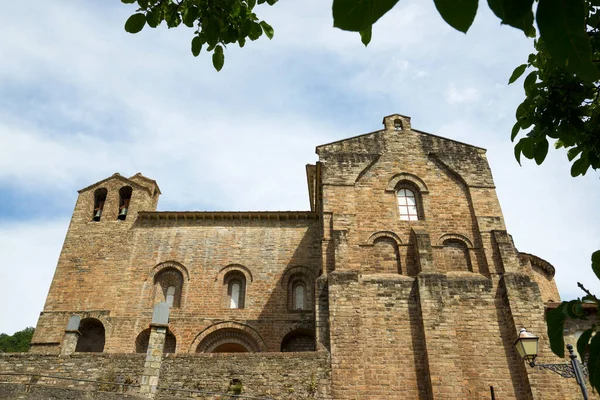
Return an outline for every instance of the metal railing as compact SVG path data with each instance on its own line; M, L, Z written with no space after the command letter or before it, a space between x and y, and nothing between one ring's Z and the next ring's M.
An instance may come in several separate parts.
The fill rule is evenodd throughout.
M32 373L8 373L0 372L0 376L30 376L29 383L19 382L0 381L0 383L18 383L28 385L38 384L37 379L42 378L63 380L79 382L94 383L100 385L111 385L123 387L139 388L141 384L136 384L113 382L81 378L75 378L55 375L51 375ZM158 386L157 391L169 391L184 392L190 394L202 394L224 396L233 399L269 400L273 400L272 398L264 397L257 397L244 395L210 391L194 389L174 388L164 387ZM50 386L52 385L45 384L45 386Z

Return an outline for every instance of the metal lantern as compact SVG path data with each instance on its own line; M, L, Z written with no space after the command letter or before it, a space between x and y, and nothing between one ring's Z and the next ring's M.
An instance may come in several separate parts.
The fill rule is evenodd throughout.
M520 357L530 363L534 361L538 354L538 347L539 337L527 332L525 328L521 328L519 336L514 345Z

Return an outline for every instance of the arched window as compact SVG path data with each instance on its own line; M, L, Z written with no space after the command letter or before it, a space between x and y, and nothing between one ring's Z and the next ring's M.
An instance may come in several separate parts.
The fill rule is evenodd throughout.
M292 311L306 311L311 309L312 303L312 292L313 282L307 275L301 272L299 272L291 275L288 282L288 309Z
M306 287L301 282L299 285L298 283L294 289L293 297L294 295L294 308L297 310L302 310L306 309L306 303L305 305L306 295Z
M176 289L176 287L174 286L170 286L167 288L166 297L166 303L171 307L173 307L174 300Z
M414 191L410 189L406 188L402 188L397 191L397 196L400 218L400 220L410 221L414 221L419 220L419 216L417 198Z
M81 335L78 340L75 351L78 352L103 352L105 341L105 329L102 323L98 319L92 318L86 318L80 321L79 330Z
M119 203L119 207L118 220L125 220L127 215L130 201L132 193L132 188L129 186L123 186L119 191L120 199Z
M154 278L154 287L155 289L154 304L161 302L167 302L171 308L179 308L181 305L181 299L183 287L183 282L184 282L182 273L176 269L171 267L169 268L165 268L156 274Z
M94 205L93 216L92 221L100 221L107 195L107 188L98 188L94 193Z
M227 273L224 277L224 284L227 289L227 307L231 309L243 309L245 305L246 280L244 274L239 271L234 270Z

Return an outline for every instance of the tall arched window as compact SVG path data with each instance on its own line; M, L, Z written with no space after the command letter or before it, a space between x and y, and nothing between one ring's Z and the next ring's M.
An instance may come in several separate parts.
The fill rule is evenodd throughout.
M94 193L94 204L93 217L93 221L100 221L107 195L107 188L98 188Z
M418 203L417 197L414 191L410 189L406 188L402 188L397 191L398 206L399 208L400 220L410 221L414 221L419 220Z
M119 191L120 199L119 203L119 207L118 220L125 220L128 212L129 206L130 201L132 193L132 188L129 186L123 186Z
M163 301L168 303L170 307L179 308L181 304L181 299L183 287L183 282L184 282L182 273L176 269L171 267L163 269L155 275L154 280L155 293L154 300L155 304Z
M234 270L227 273L224 278L224 284L227 289L227 307L231 309L243 309L245 305L246 280L244 274L239 271Z
M312 291L311 289L313 284L312 280L306 274L299 272L291 275L288 282L288 309L292 311L303 311L310 310L312 303Z
M295 286L293 295L294 297L293 302L294 300L294 309L299 310L305 310L306 308L306 288L304 284L300 283Z

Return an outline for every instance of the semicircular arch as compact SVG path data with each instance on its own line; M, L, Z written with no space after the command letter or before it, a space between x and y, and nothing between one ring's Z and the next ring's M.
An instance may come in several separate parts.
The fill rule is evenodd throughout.
M445 241L450 240L456 240L464 243L467 247L468 248L473 248L473 245L470 239L464 235L452 233L448 233L443 235L438 239L437 244L439 246L443 246Z
M178 270L186 279L188 281L190 280L190 276L188 271L186 267L182 264L178 262L173 260L168 260L170 261L165 261L160 263L153 267L152 271L150 273L150 277L153 282L155 276L164 269L171 268Z
M371 234L367 240L367 244L372 245L373 245L376 240L383 237L390 238L395 241L397 245L399 245L403 244L403 243L399 236L393 232L389 231L379 231L372 234Z
M302 266L295 266L285 270L281 278L280 283L281 285L285 286L291 277L297 274L305 276L314 282L315 276L314 272L310 268Z
M264 341L259 333L252 327L248 325L233 321L223 321L209 326L200 332L193 340L189 349L189 353L202 352L209 352L221 344L228 340L232 340L236 343L244 344L251 352L263 352L266 346Z
M402 172L404 173L398 173L392 176L388 182L386 189L386 191L395 191L399 183L403 181L406 181L411 183L418 188L421 194L425 194L429 192L427 186L423 180L417 176L412 174Z
M238 271L242 273L246 278L246 282L250 283L253 281L253 277L251 271L246 267L240 264L229 264L218 271L215 277L215 281L222 280L226 274L232 271Z

